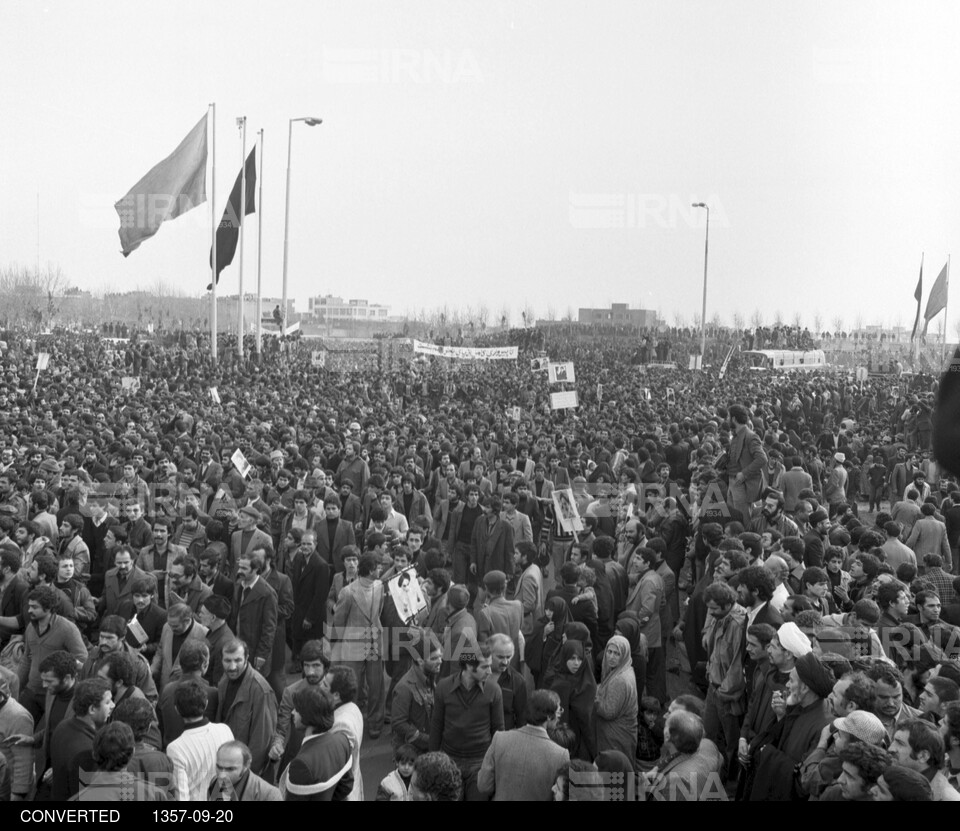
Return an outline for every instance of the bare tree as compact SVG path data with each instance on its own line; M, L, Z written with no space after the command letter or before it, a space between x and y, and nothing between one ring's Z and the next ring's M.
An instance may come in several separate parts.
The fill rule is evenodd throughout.
M566 322L573 322L575 318L574 314L574 310L572 306L568 306L565 313L563 320Z
M761 311L758 306L754 311L751 316L750 322L753 329L761 328L764 324L763 316Z
M795 312L793 319L793 326L796 328L802 328L802 317L799 312Z
M673 320L675 328L680 329L684 328L685 324L685 318L679 311L675 311L673 316Z
M834 329L836 333L842 332L844 327L844 320L842 316L838 315L834 317L833 322Z
M815 335L819 337L823 330L823 321L820 310L816 310L814 314L814 321Z
M710 320L710 326L715 329L719 329L722 325L722 319L719 313L715 312Z
M774 316L774 325L778 327L783 325L784 321L782 313L779 309L777 309Z
M733 315L733 324L735 329L741 331L744 329L745 321L744 317L741 311L737 310Z
M555 307L551 304L547 306L546 315L546 319L549 321L555 321L557 318L557 312Z
M511 312L509 306L505 303L501 308L498 316L497 325L505 328L510 326L511 320Z
M531 327L535 326L536 320L535 310L529 302L526 302L523 311L525 315L526 326Z
M490 313L489 307L482 303L478 306L477 313L477 320L481 329L485 329L489 321Z

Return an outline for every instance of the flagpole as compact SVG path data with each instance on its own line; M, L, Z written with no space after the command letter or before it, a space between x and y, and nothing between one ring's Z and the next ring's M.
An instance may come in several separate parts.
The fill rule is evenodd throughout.
M258 237L257 248L258 252L257 271L256 323L256 330L255 341L258 360L262 360L262 291L261 274L262 252L262 227L263 209L262 205L263 163L263 149L264 131L262 127L259 131L260 146L259 150L260 168L258 179L258 202L257 206L258 220Z
M212 238L211 259L212 278L211 283L211 308L210 312L211 338L211 357L215 363L218 357L217 336L217 246L216 233L217 229L216 208L216 186L215 171L216 167L215 154L215 103L211 103L209 107L211 111L211 198L210 202L211 210L211 234Z
M238 241L239 253L239 267L238 272L239 276L238 291L238 336L237 351L238 357L242 361L244 354L243 346L244 324L243 255L243 236L244 224L242 220L245 211L246 197L245 191L246 187L245 171L246 155L245 149L246 131L246 116L237 117L237 124L241 131L242 152L241 157L241 184L239 213L236 219L239 226L239 237Z
M944 316L944 333L941 348L941 371L943 371L943 365L945 361L946 341L948 330L948 317L949 295L949 283L950 261L950 255L948 255L948 259L946 275Z

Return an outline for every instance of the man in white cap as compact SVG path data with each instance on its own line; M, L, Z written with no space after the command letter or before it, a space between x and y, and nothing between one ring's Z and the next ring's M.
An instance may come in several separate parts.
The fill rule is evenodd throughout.
M754 727L764 720L762 714L770 709L775 695L782 696L787 686L790 674L796 665L796 660L812 651L811 642L795 623L784 623L766 646L770 662L770 667L761 684L753 693L756 703L750 702L750 716ZM758 732L750 730L751 725L745 719L738 745L738 760L744 768L751 767L754 754L769 738L769 731Z
M815 799L838 779L842 770L841 751L851 743L861 742L884 748L887 742L886 730L878 717L861 707L871 706L875 696L875 683L861 673L854 672L837 681L828 700L833 714L838 716L838 710L847 710L847 714L838 717L822 731L817 746L806 758L801 769L801 785L805 792ZM849 693L853 698L845 697Z

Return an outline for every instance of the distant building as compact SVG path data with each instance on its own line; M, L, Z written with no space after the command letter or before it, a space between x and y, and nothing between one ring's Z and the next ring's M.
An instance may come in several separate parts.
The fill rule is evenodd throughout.
M641 309L630 309L627 303L613 303L610 308L599 309L579 308L578 320L579 324L596 324L616 326L632 326L638 328L655 328L660 324L656 311Z
M308 316L319 322L357 322L386 321L389 317L390 307L385 305L372 304L362 299L350 299L346 302L342 297L330 295L308 298Z

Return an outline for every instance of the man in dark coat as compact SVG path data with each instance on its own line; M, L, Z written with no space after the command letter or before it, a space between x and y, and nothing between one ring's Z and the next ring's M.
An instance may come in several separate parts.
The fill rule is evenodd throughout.
M746 800L751 801L783 801L805 799L806 795L800 794L795 783L794 769L817 744L824 727L833 720L827 700L836 681L831 671L812 651L797 659L787 684L787 696L774 691L771 705L778 718L769 732L767 742L759 745L751 760L752 777L746 788Z
M326 615L326 601L330 591L331 571L329 564L317 553L317 532L307 530L303 535L300 548L294 556L290 565L290 575L293 593L293 611L291 621L291 631L294 662L298 661L301 647L307 640L323 638Z
M472 536L470 570L475 580L482 581L483 577L491 571L501 571L507 576L508 582L513 573L514 540L512 527L505 521L501 519L502 501L498 496L488 496L482 500L483 515L475 523ZM483 603L483 592L481 588L478 604Z
M277 630L278 602L277 594L266 581L261 578L265 565L262 555L250 553L242 555L238 562L238 581L234 594L230 627L240 640L244 641L249 649L250 664L259 672L267 672L273 655L273 645Z

